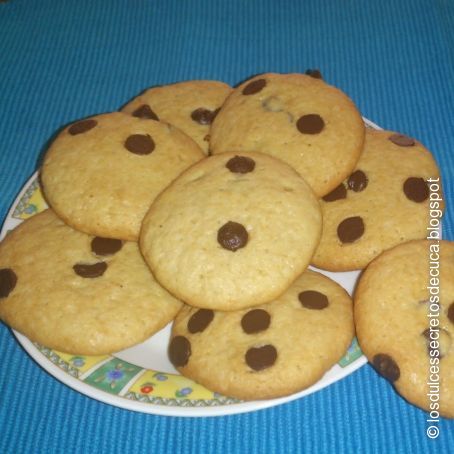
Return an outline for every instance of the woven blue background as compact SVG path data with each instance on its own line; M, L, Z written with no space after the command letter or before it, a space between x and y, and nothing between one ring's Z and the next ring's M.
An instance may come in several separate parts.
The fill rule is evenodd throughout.
M235 84L253 74L267 71L288 72L320 67L325 79L350 94L364 115L384 127L416 137L434 152L443 173L448 208L444 222L444 237L454 240L454 127L454 2L450 0L340 0L276 1L270 0L190 1L102 0L11 0L0 4L0 222L20 188L35 169L37 160L50 136L63 124L87 115L113 110L150 85L196 78L218 79ZM435 442L425 437L426 415L397 397L390 386L367 365L342 381L308 397L281 406L253 413L219 418L187 419L138 414L96 402L62 385L36 365L21 348L7 328L0 324L0 453L103 452L217 452L221 453L358 452L454 452L454 422L444 420L439 424L441 435Z

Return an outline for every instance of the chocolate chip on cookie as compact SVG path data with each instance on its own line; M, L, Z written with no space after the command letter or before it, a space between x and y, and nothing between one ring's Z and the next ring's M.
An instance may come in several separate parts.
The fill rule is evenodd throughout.
M217 239L219 244L225 249L229 250L234 252L241 248L245 247L248 241L248 232L242 224L236 222L230 221L221 227L218 231Z
M255 161L249 157L241 156L236 156L230 159L229 159L225 166L233 173L248 173L253 171L255 167Z
M329 301L326 295L317 291L313 290L307 290L298 294L298 298L303 307L310 309L317 310L321 310L327 308L329 304Z
M303 134L319 134L323 130L325 125L324 121L320 115L316 114L307 114L300 117L296 123L296 126L299 132Z
M159 121L159 117L157 115L151 108L148 104L142 104L141 106L136 109L132 112L132 116L139 118L145 119L149 119L157 121Z
M86 119L88 120L83 120L76 123L70 126L68 130L69 134L74 135L76 135L84 133L92 129L97 125L97 121L93 119Z
M107 256L112 255L119 251L124 243L121 240L108 238L99 237L95 237L91 242L91 249L94 254L100 256Z
M326 202L332 202L338 200L345 199L347 196L347 191L343 183L342 183L329 193L327 195L323 196L323 200Z
M248 84L243 88L242 93L244 95L252 95L257 93L261 91L266 85L266 79L256 79Z
M269 327L271 319L270 314L266 310L260 309L254 309L249 311L243 316L241 320L241 324L243 331L247 334L254 334L265 330Z
M358 239L364 234L365 228L363 219L359 216L355 216L344 219L339 225L337 229L337 233L339 240L343 243L352 243Z
M389 381L394 382L398 380L400 376L400 370L397 364L390 355L381 353L375 355L373 359L373 365L380 375L381 375Z
M127 150L134 154L141 155L147 155L153 152L155 148L155 144L153 140L149 134L134 134L129 136L126 140L124 145Z
M422 335L425 341L427 348L428 353L430 357L434 356L433 350L434 351L435 349L438 353L435 354L437 357L440 356L439 348L435 346L434 342L431 338L431 333L430 335L431 330L429 327L422 332ZM437 337L439 338L439 333Z
M409 147L413 146L417 143L414 139L402 134L396 134L398 133L390 135L388 139L396 145L403 147Z
M417 177L410 177L404 182L403 189L405 194L408 199L417 203L421 203L428 199L429 195L429 190L428 186L426 182L423 178Z
M85 264L81 263L79 264L75 264L73 267L74 272L81 277L86 278L95 278L99 277L103 275L107 268L107 263L103 262L98 262L93 264Z
M0 298L6 298L11 292L15 287L17 283L17 277L14 271L10 268L4 268L0 270Z
M187 364L189 359L191 355L191 345L189 341L186 337L182 336L177 336L171 339L168 351L169 357L170 360L175 367L183 367Z
M274 365L276 361L277 357L277 352L276 348L272 345L265 345L260 347L252 347L247 350L245 357L246 362L250 368L256 371L260 371L268 368Z
M448 318L454 325L454 301L449 307L447 313Z
M368 178L364 172L360 170L356 170L349 178L347 184L348 184L348 188L354 191L355 192L360 192L364 190L367 186L368 182Z
M214 317L214 311L207 309L200 309L194 313L188 321L187 327L189 332L193 334L203 332L208 326L212 321Z
M312 78L319 79L323 79L322 75L319 69L309 69L307 70L306 70L305 74L311 76Z
M201 107L196 109L192 111L191 116L192 120L201 125L210 125L216 116L219 110L218 108L214 111L204 108Z

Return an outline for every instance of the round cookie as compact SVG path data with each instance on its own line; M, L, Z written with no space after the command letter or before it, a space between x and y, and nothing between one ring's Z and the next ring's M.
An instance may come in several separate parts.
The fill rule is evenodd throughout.
M209 142L209 130L211 124L223 103L232 90L230 86L220 81L204 80L191 80L162 86L152 87L142 93L123 107L122 111L129 113L137 117L164 121L172 124L179 128L189 136L208 154Z
M353 103L344 93L315 76L300 74L277 74L269 73L254 77L236 88L227 99L213 123L210 134L210 148L213 154L229 151L251 152L256 151L270 154L286 162L296 169L307 181L317 196L323 196L332 190L350 174L359 158L363 147L365 126L360 114Z
M226 153L206 158L187 170L155 200L144 220L140 238L141 251L158 281L179 298L193 306L222 310L233 310L270 301L284 292L288 287L306 268L319 241L321 225L321 214L318 201L307 184L291 167L272 157L258 153Z
M143 341L162 328L175 317L182 304L159 285L153 278L141 255L136 242L125 242L86 235L67 226L49 209L25 221L8 235L0 245L0 319L32 340L53 349L67 353L93 355L105 354L121 350Z
M429 216L436 215L441 218L443 206L440 177L436 163L431 154L422 144L411 138L391 131L379 131L367 129L364 150L354 172L333 191L322 199L323 225L321 240L312 260L312 264L319 268L335 271L362 269L375 257L385 250L405 241L426 238L428 232Z
M342 287L321 274L306 270L283 295L272 302L250 309L227 312L198 309L185 306L175 319L168 351L170 359L182 374L221 394L243 399L267 399L291 394L306 388L318 381L345 353L351 342L354 334L353 315L351 299Z
M49 204L64 221L71 226L86 233L100 236L128 240L137 240L142 220L154 198L176 177L186 168L204 157L202 150L187 136L176 128L164 123L139 119L120 112L114 112L95 116L75 123L60 132L46 153L41 171L41 178L45 195Z
M454 242L415 240L397 246L384 252L369 265L360 279L354 298L355 318L358 340L362 350L378 372L392 383L399 394L413 404L427 411L435 410L446 417L454 418Z

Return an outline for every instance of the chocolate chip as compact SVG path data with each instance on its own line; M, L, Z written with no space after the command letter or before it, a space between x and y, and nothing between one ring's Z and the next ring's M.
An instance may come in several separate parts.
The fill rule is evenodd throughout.
M245 247L248 241L248 235L247 231L243 225L237 222L229 221L221 227L218 231L217 239L219 244L226 249L234 252L238 249Z
M11 292L15 288L17 281L17 277L14 271L10 268L4 268L0 270L0 298L6 298Z
M220 109L216 109L215 111L212 111L208 109L202 108L198 108L191 113L191 116L192 120L202 125L210 125L213 121Z
M204 141L209 142L210 140L210 134L206 134L203 139Z
M243 174L254 171L255 166L255 161L249 157L241 156L235 156L226 163L226 167L233 173L239 173Z
M423 178L413 177L409 177L405 182L403 186L403 190L405 194L408 199L417 203L424 202L429 196L429 189L426 182Z
M265 345L261 347L253 347L249 349L246 353L245 358L246 362L251 369L258 371L271 367L275 362L277 358L277 352L276 348L272 345Z
M307 70L306 70L305 74L317 79L322 79L322 75L319 69L309 69Z
M454 302L449 306L447 314L449 320L454 324Z
M97 121L93 119L86 119L88 120L83 120L76 123L70 126L68 130L69 134L73 135L77 135L83 133L84 133L92 129L97 125Z
M392 134L388 139L395 144L402 147L407 147L414 146L416 142L415 141L414 139L402 134Z
M136 134L129 136L126 140L124 145L126 149L131 152L138 155L146 155L151 153L155 149L155 144L152 138L148 134L144 135L140 134Z
M99 237L95 237L91 242L91 249L93 253L99 256L106 256L113 255L121 249L123 244L121 240Z
M271 318L268 312L262 309L254 309L249 311L242 317L241 324L244 332L248 334L253 334L265 330L269 327Z
M95 278L99 277L103 275L107 268L107 263L103 262L99 262L92 264L77 264L73 266L73 269L76 274L84 278Z
M354 191L355 192L360 192L364 190L367 186L368 184L368 180L365 173L364 172L360 170L356 170L356 171L352 173L348 180L348 188Z
M320 133L323 129L325 124L322 118L317 114L308 114L300 117L296 123L297 128L301 133L306 134L316 134Z
M433 355L431 354L433 350L437 350L439 349L434 349L431 347L430 328L427 328L420 334L426 339L427 351L430 357L431 356ZM440 352L439 353L440 355Z
M266 80L264 79L258 79L253 81L248 84L243 88L242 93L244 95L252 95L257 93L261 91L266 85Z
M143 104L135 110L132 114L132 116L137 117L143 119L151 119L159 122L159 118L156 113L152 110L150 106L146 104Z
M204 331L214 318L214 311L207 309L200 309L192 315L189 320L187 326L189 332L193 334Z
M323 200L327 202L330 202L342 199L345 199L347 196L347 191L343 183L342 183L329 193L327 195L323 196Z
M186 337L182 336L177 336L171 339L168 351L170 362L176 367L182 367L186 365L191 355L191 345L189 341Z
M339 238L342 243L351 243L355 241L359 238L364 234L365 227L362 218L358 216L348 218L344 219L338 226L337 230L337 234Z
M396 362L387 354L376 354L373 359L373 365L377 372L385 378L392 382L398 380L400 376L400 370Z
M299 293L298 298L303 307L310 309L317 310L321 310L329 306L329 301L326 295L317 291L311 290L307 290Z

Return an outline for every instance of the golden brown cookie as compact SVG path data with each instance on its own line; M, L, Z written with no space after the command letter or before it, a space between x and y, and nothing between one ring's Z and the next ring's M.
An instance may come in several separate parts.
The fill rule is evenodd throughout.
M228 312L224 312L184 307L175 319L169 349L169 358L182 374L221 394L244 399L267 399L291 394L306 388L318 381L343 355L352 341L354 331L351 299L342 287L323 275L308 270L280 297L272 302L250 309Z
M209 135L210 126L223 103L232 90L230 86L220 81L204 80L191 80L172 84L149 88L123 107L122 111L129 113L136 117L164 121L174 125L190 136L208 155Z
M60 217L72 227L90 234L127 240L137 240L142 219L155 197L176 177L189 166L204 157L202 150L186 135L174 127L164 123L144 120L119 112L114 112L95 116L75 123L60 132L46 153L41 172L44 193L49 204Z
M371 262L361 277L354 298L355 318L358 340L362 350L379 373L393 384L398 393L411 403L428 411L435 411L446 417L454 418L454 242L415 240L397 246L385 252Z
M172 293L190 305L221 310L233 310L269 301L282 294L306 268L319 241L321 225L321 215L318 201L305 181L288 165L272 157L258 153L226 153L206 158L186 171L156 199L144 220L140 238L140 248L156 279Z
M32 340L53 349L67 353L92 355L105 354L121 350L143 341L162 328L175 317L182 304L159 285L153 278L142 258L136 243L90 236L74 230L66 225L49 209L25 221L8 235L0 245L0 319Z
M375 257L385 250L405 241L426 238L430 217L436 214L439 219L442 214L443 205L439 170L435 161L430 152L419 142L404 135L389 131L379 131L368 129L363 153L353 173L333 191L321 200L323 216L323 231L320 243L311 263L319 268L335 271L346 271L364 268Z
M301 74L279 74L267 73L255 77L238 86L227 99L213 123L210 134L210 149L214 154L228 151L245 152L261 152L269 154L286 162L296 169L307 181L317 196L323 196L332 190L352 172L361 153L364 140L364 123L354 103L341 90L329 85L319 78Z

